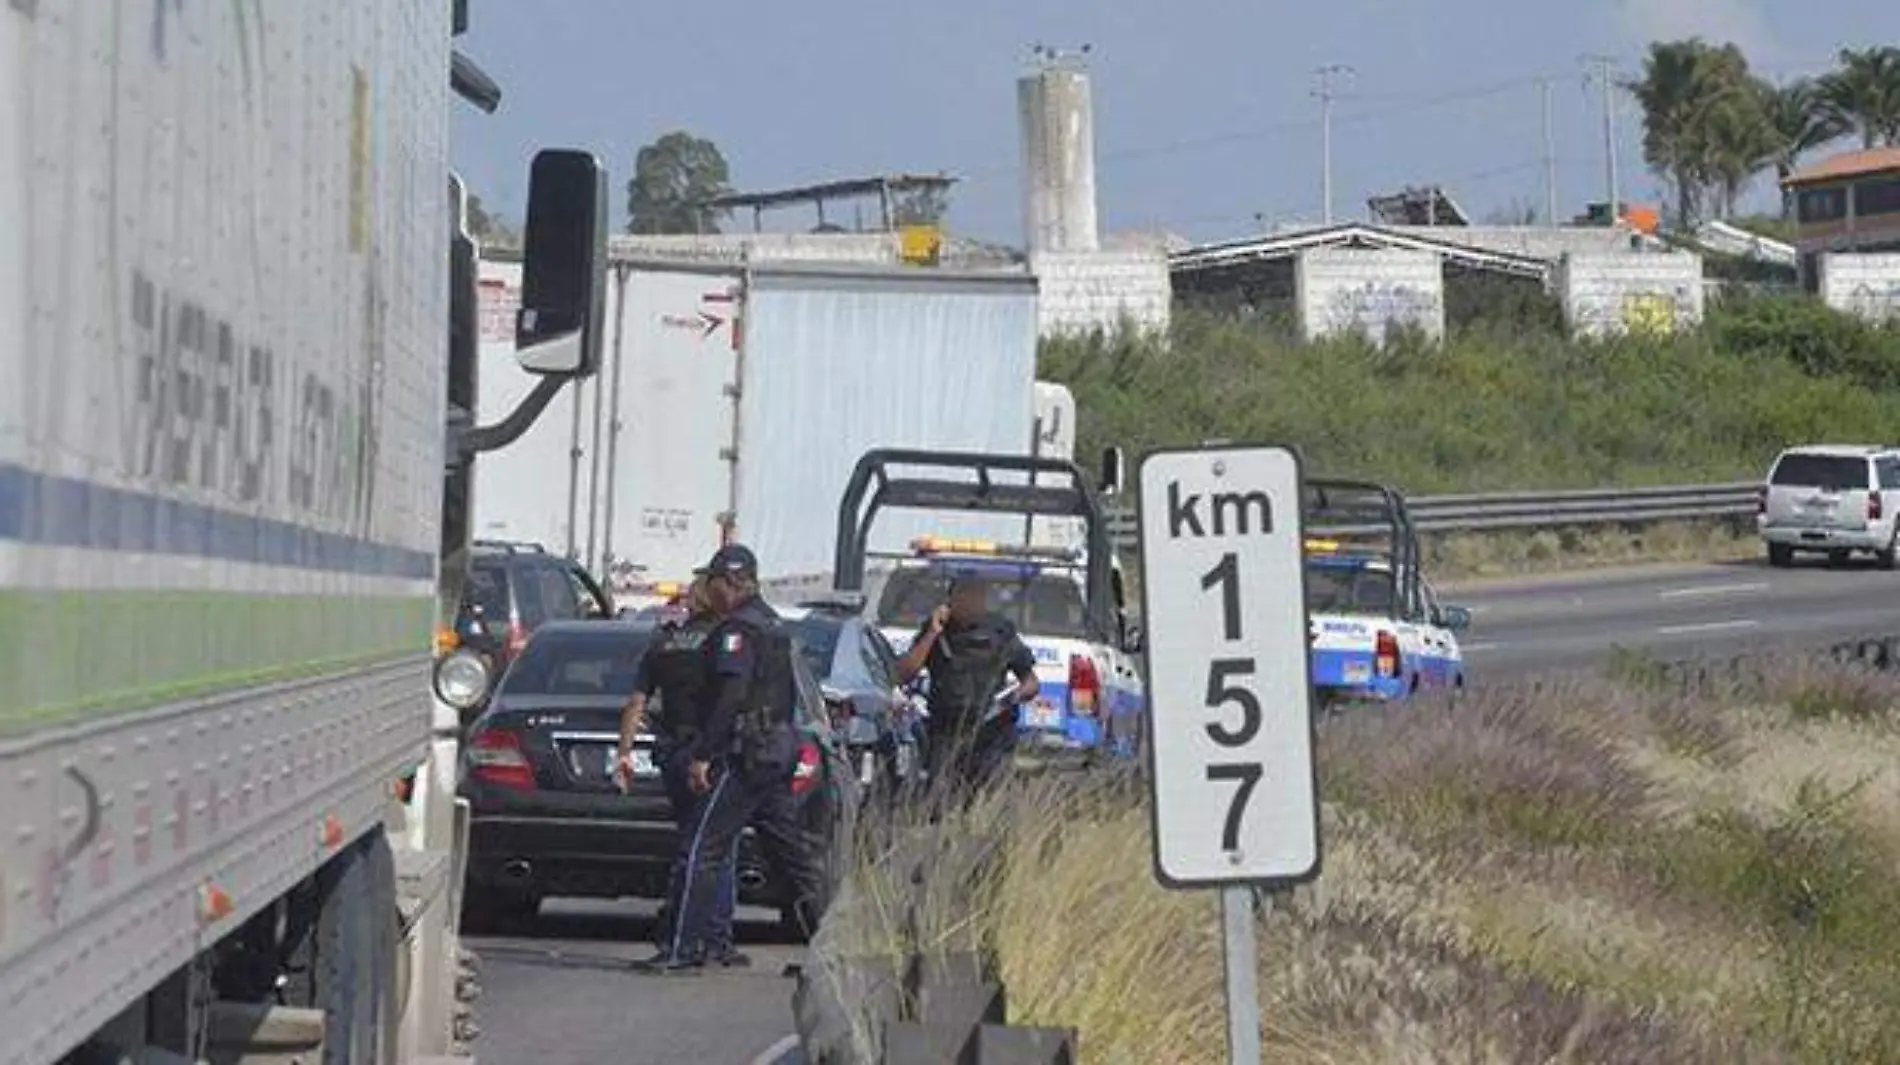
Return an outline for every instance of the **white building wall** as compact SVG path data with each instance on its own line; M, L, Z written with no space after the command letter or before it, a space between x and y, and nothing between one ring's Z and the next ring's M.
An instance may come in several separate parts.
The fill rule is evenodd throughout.
M1630 332L1668 332L1697 325L1704 315L1705 299L1701 256L1685 252L1653 253L1564 254L1554 280L1571 336L1598 337Z
M1126 321L1141 330L1165 331L1169 325L1172 291L1165 253L1157 250L1129 250L1110 252L1039 252L1031 255L1030 266L1039 284L1039 331L1045 336L1088 332L1098 328L1112 332Z
M749 262L822 262L896 264L900 262L898 234L881 233L733 233L706 235L617 235L609 238L610 253L616 258L726 264Z
M1363 330L1374 343L1383 344L1389 331L1404 324L1419 328L1435 340L1443 337L1445 328L1443 267L1435 252L1402 250L1314 249L1299 253L1296 262L1296 304L1304 332L1309 340Z
M1827 306L1875 322L1900 321L1900 254L1868 254L1829 253L1818 256L1819 294Z

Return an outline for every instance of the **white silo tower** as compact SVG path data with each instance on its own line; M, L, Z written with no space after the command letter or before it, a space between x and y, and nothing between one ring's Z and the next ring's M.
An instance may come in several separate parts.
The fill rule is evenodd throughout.
M1019 118L1023 147L1026 240L1029 252L1048 251L1092 252L1099 250L1090 83L1081 59L1090 49L1085 44L1078 53L1061 53L1038 44L1032 52L1038 69L1018 79Z

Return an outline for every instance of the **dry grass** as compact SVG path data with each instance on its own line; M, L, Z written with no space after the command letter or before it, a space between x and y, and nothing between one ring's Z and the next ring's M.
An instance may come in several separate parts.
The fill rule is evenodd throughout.
M1426 534L1422 546L1429 574L1436 580L1563 572L1637 563L1723 561L1752 557L1762 550L1755 531L1727 522L1666 522L1636 527L1573 527L1545 530Z
M1316 884L1267 899L1260 906L1264 1040L1271 1060L1289 1062L1900 1062L1900 718L1900 679L1792 657L1686 693L1639 669L1338 715L1321 727L1326 872ZM1220 1062L1225 1050L1217 902L1211 894L1165 892L1152 882L1147 814L1131 780L1050 777L1016 780L938 825L896 825L900 848L870 847L827 937L830 954L899 953L907 947L992 950L1008 986L1013 1021L1076 1027L1084 1060L1095 1065ZM922 854L932 890L907 929L901 899Z

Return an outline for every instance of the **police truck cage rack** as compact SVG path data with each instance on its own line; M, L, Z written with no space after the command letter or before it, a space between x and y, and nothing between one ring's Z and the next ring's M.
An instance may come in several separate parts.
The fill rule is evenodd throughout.
M1420 555L1417 534L1402 493L1392 487L1371 482L1340 479L1310 478L1305 482L1304 514L1307 536L1304 546L1308 555L1383 560L1388 564L1387 578L1391 583L1390 610L1394 619L1406 616L1423 601L1419 591Z
M916 554L894 555L868 552L869 537L879 510L892 509L1080 518L1085 526L1086 548L1078 566L1085 571L1086 610L1090 627L1103 638L1117 631L1112 605L1110 546L1101 498L1079 466L1065 459L1009 454L875 448L860 457L842 495L838 515L834 584L838 591L863 593L867 557L916 558ZM915 468L973 475L969 480L946 476L894 475L894 468ZM954 544L987 543L983 541L943 541Z

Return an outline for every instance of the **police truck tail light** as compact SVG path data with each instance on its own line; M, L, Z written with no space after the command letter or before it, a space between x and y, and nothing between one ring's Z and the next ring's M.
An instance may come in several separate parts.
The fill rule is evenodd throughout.
M1869 491L1865 505L1866 520L1870 522L1881 520L1883 514L1881 495L1878 491Z
M1101 691L1101 684L1098 670L1093 660L1085 655L1071 655L1069 661L1068 693L1069 710L1072 715L1093 716L1097 713Z
M477 733L471 740L467 755L473 776L482 782L509 789L530 791L536 788L534 773L522 747L519 735L507 729L489 729Z
M820 771L822 764L822 754L816 743L806 739L800 745L796 764L790 785L793 796L802 795L814 789L820 782Z
M1387 631L1380 631L1377 636L1375 646L1375 671L1379 677L1389 679L1399 675L1400 655L1398 642L1394 633Z

